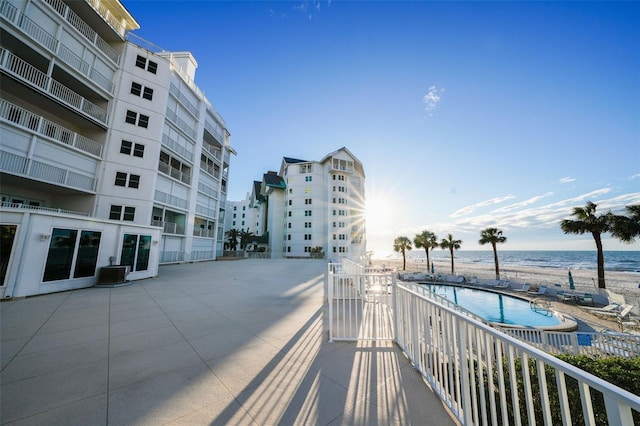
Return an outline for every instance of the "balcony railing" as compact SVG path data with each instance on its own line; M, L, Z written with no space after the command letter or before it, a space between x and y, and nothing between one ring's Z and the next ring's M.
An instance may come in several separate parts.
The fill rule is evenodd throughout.
M160 254L159 263L166 263L181 262L185 260L185 253L181 251L161 251Z
M6 49L0 48L0 69L8 74L53 97L62 103L83 114L105 125L107 121L107 111L92 103L85 98L68 88L12 53Z
M61 0L43 0L48 4L64 19L89 41L93 44L112 61L116 64L119 64L120 57L119 53L104 40L85 22Z
M36 179L48 183L58 184L88 191L94 191L95 187L95 178L83 175L49 164L4 151L0 151L0 170L10 173Z
M101 157L103 146L99 143L76 133L64 127L50 121L25 109L4 100L0 100L0 118L7 120L60 143L73 147L97 157Z
M204 228L201 228L197 225L195 225L193 232L193 236L212 238L216 237L215 236L215 231L213 230L208 229Z
M164 204L170 205L184 209L187 209L188 205L187 200L171 195L170 195L156 189L155 193L154 200Z
M19 209L34 211L39 211L65 214L81 216L90 216L90 214L85 212L79 212L70 210L40 206L36 206L16 203L4 202L0 203L0 207L6 208Z
M163 221L151 220L151 226L162 227L164 233L181 235L185 235L185 230L184 226L175 223Z
M110 24L110 25L120 36L124 37L126 29L124 25L116 18L113 15L108 8L104 6L100 0L87 0L88 2L105 21Z
M181 171L172 167L168 163L159 162L158 170L165 174L183 182L183 183L190 184L190 174Z
M339 264L328 264L329 340L394 340L433 390L463 425L485 424L595 424L596 414L603 424L632 425L640 410L640 398L557 358L417 292L414 284L402 285L396 283L395 273L369 273ZM603 400L604 411L594 409L594 401Z
M0 0L0 15L20 29L27 35L54 54L69 66L75 69L95 83L112 94L113 84L112 80L104 76L65 45L57 40L55 36L41 27L34 21L20 11L6 0Z

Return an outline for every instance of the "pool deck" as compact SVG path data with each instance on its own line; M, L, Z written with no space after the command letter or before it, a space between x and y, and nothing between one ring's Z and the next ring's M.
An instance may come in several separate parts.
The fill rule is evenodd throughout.
M389 343L328 343L324 260L281 260L257 259L161 266L158 277L115 288L93 288L0 302L1 360L0 399L0 424L41 425L244 425L304 424L321 425L452 425L457 424L396 345Z

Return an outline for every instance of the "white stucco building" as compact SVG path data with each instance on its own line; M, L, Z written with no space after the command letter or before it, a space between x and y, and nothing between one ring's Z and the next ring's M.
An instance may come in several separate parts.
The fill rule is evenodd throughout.
M1 234L0 295L4 299L95 285L102 267L121 265L129 268L128 280L156 276L159 263L214 259L222 250L224 208L232 150L225 123L194 82L197 64L190 52L167 52L129 33L140 26L119 1L10 0L0 3L0 74L2 89L0 103L0 229Z
M366 257L366 231L364 211L365 203L365 176L362 164L347 148L344 147L327 155L319 161L310 161L284 157L278 172L272 171L264 174L261 182L255 182L251 196L250 207L258 212L256 218L261 227L255 234L262 235L268 234L268 247L271 257L309 257L314 248L321 247L325 258L331 259L346 258L361 261Z

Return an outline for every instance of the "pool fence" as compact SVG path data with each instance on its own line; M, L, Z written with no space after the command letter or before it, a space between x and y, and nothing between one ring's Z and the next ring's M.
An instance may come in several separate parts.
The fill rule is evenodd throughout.
M632 425L640 418L640 397L567 363L544 351L551 346L586 346L586 337L575 337L581 342L548 343L561 339L552 333L526 336L510 331L504 332L489 325L471 314L424 293L417 285L397 282L395 271L385 272L375 271L347 262L328 264L329 341L390 340L399 346L425 381L463 425L505 424L596 424L596 418L605 424ZM605 342L591 339L591 348L600 349L595 345Z

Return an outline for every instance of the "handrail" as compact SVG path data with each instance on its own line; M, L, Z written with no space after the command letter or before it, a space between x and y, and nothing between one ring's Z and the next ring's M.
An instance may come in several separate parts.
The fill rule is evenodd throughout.
M85 137L71 130L50 121L23 108L2 99L0 102L0 118L7 120L60 143L76 148L97 157L101 157L103 148L102 144Z
M389 290L389 297L374 303L387 303L394 323L394 340L437 394L462 424L570 424L584 420L585 424L595 424L595 414L601 415L608 424L633 425L633 413L640 413L640 397L567 363L525 342L519 340L426 295L414 285L393 285ZM356 288L355 283L376 279L380 274L363 275L346 273L344 266L330 265L328 269L329 281L329 316L330 337L333 325L351 315L351 311L343 310L333 317L333 304L340 302L331 295L332 286L347 290ZM361 315L369 308L353 303L353 315L358 315L358 321L363 322L369 317ZM599 399L591 397L592 393L603 396L604 412L594 408ZM365 329L373 325L362 323L358 329Z
M99 107L77 93L47 75L8 50L0 47L0 69L20 80L29 83L40 91L49 95L62 103L83 114L103 124L107 123L107 111Z

